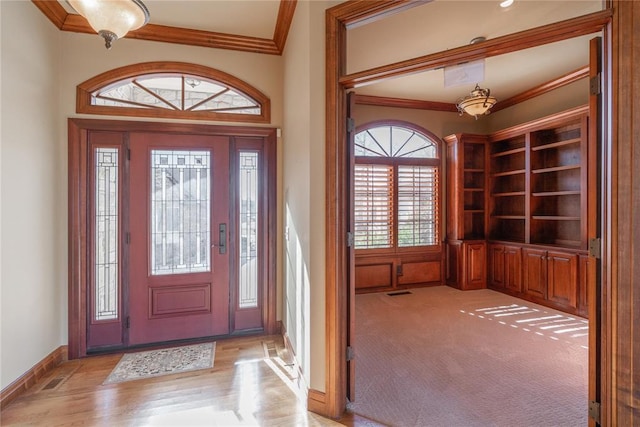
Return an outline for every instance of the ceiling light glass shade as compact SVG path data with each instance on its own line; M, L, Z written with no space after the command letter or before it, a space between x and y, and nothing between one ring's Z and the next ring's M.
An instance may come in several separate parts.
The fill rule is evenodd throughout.
M82 16L87 19L92 28L101 36L105 39L105 46L109 49L114 41L125 36L129 31L137 29L145 25L149 19L149 12L145 5L139 0L68 0L69 4Z
M490 89L481 89L477 83L470 95L460 99L456 105L457 108L461 115L466 112L468 114L476 118L481 115L485 115L490 113L490 109L495 105L497 101L495 97L490 96Z

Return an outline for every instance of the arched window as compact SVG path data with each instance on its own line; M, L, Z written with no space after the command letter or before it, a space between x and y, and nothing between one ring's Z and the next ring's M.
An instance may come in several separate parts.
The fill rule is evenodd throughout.
M385 122L384 124L376 123L365 126L355 135L354 150L355 159L354 180L355 249L387 249L394 250L411 247L439 245L439 170L440 164L438 139L427 132L411 124L402 122Z
M187 119L264 123L270 122L270 99L247 83L231 75L215 69L194 64L174 62L153 62L128 66L109 71L80 84L77 89L77 113Z

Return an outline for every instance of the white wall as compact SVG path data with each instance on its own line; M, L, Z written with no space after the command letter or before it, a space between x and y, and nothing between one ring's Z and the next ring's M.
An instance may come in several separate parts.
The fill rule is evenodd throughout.
M66 142L59 140L60 128L63 124L59 114L60 48L60 33L30 1L4 1L0 2L1 18L2 115L1 142L1 272L0 292L2 296L0 322L1 347L0 386L2 390L65 342L66 320L66 233L66 177L63 166L66 162Z
M490 132L496 131L519 124L567 110L569 109L587 104L589 99L589 80L586 78L578 81L513 106L497 112L489 116Z
M204 65L232 74L259 89L271 99L271 124L261 126L281 127L283 123L283 60L281 56L259 54L126 39L118 40L111 50L106 50L101 39L96 35L61 32L29 1L1 1L2 18L2 167L1 176L2 290L1 387L5 387L58 347L67 343L67 118L81 116L99 119L107 117L75 114L75 86L101 73L122 66L151 61L180 61ZM282 295L282 267L277 265L278 295ZM282 211L278 211L278 236L282 235ZM278 207L282 205L281 177L278 183ZM278 166L282 169L282 150L278 148ZM282 318L282 305L278 300L278 319ZM128 118L132 120L153 121L149 119ZM278 238L278 249L282 244L282 239Z
M63 49L61 59L63 72L60 89L62 117L79 117L75 112L76 85L104 72L123 66L152 61L173 61L194 63L214 68L230 74L246 82L255 87L271 99L271 124L264 126L280 127L283 121L282 104L283 83L282 74L282 60L280 56L190 46L131 39L123 39L116 41L110 50L106 50L102 39L96 35L62 32L61 37ZM131 118L131 120L152 121L146 118ZM205 124L214 122L196 121Z
M305 0L298 3L284 54L285 101L284 152L284 194L285 226L288 239L285 243L285 311L283 321L308 385L317 391L325 391L325 199L324 159L325 155L325 113L324 10L331 5L326 2Z
M353 116L357 126L378 120L401 120L413 123L422 127L441 138L451 134L463 132L484 134L488 131L487 117L482 117L477 120L470 116L466 115L461 116L457 113L389 107L382 107L366 105L356 105Z

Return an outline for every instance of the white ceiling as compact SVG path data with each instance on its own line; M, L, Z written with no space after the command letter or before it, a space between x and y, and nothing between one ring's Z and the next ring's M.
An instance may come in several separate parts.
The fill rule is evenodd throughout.
M271 39L274 33L280 2L279 0L159 0L142 0L150 14L150 23L155 24L215 32ZM65 0L59 1L68 13L77 13Z

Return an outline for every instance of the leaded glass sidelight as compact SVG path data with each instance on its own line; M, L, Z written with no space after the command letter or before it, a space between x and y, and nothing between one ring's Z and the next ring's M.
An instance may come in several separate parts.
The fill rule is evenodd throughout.
M151 150L151 274L157 275L189 273L210 271L210 155L209 151Z
M259 194L258 165L259 157L257 152L247 151L240 151L239 156L239 199L240 203L239 210L239 228L240 244L239 269L238 273L239 281L239 297L238 304L239 308L253 308L258 306L258 260L257 256L258 242L258 200Z
M119 303L118 284L119 271L118 240L119 221L118 214L118 167L118 149L101 147L95 149L95 224L94 228L95 238L94 256L95 260L94 269L94 321L117 319Z

